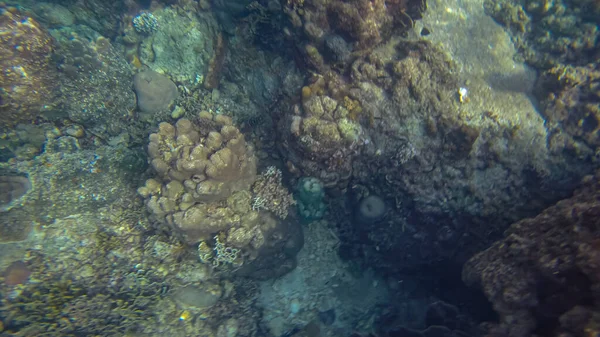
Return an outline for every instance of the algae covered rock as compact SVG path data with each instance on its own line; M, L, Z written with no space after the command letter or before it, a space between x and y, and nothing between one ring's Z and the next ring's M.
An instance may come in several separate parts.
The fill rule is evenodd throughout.
M37 118L47 105L52 104L55 93L54 87L57 80L57 72L51 60L54 49L54 40L49 34L37 21L23 13L19 9L12 7L5 7L0 4L0 52L0 127L11 126L21 122L30 122Z
M502 25L506 26L513 35L512 39L526 62L538 68L547 69L561 64L580 65L597 62L599 47L597 41L600 35L598 28L600 13L600 6L592 1L581 1L563 0L554 2L540 1L525 2L508 0L485 0L484 5L486 12Z
M591 64L587 66L557 66L542 73L537 84L537 90L541 100L542 113L547 119L549 127L556 130L551 142L556 151L560 151L566 149L580 157L595 157L600 145L600 84L600 70L597 64Z
M600 172L584 177L581 187L571 197L563 200L545 210L535 217L523 219L511 225L505 233L504 237L485 250L475 255L464 265L462 276L465 283L480 287L498 314L499 323L490 325L491 332L513 336L528 336L541 327L552 327L548 334L566 330L582 334L584 330L597 332L599 307L588 300L594 297L600 284L600 248L597 243L600 238ZM560 301L554 299L568 299Z
M134 135L141 133L133 117L133 112L135 108L135 96L133 91L132 69L123 56L108 39L101 36L86 38L74 32L60 31L55 33L58 42L57 55L57 65L60 70L60 99L54 112L58 114L67 114L70 119L84 126L96 134L107 138L125 132Z
M140 61L151 69L160 72L168 72L175 81L185 83L190 86L201 85L204 77L208 71L209 64L214 54L216 37L219 30L217 22L211 14L207 12L199 13L195 15L181 15L176 9L167 7L152 12L159 28L150 36L143 39L140 48Z
M74 24L76 20L74 15L68 8L63 6L59 4L46 2L40 2L35 5L33 9L37 16L39 20L46 24L48 26L54 28L58 28L66 26L70 26Z
M27 177L14 175L4 175L0 177L0 211L6 210L10 208L17 200L27 193L31 187L31 183Z

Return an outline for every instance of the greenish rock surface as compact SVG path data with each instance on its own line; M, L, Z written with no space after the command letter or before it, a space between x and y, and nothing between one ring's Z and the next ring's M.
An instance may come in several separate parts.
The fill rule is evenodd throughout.
M28 177L17 175L0 175L0 212L9 210L11 206L17 203L19 199L27 193L31 187Z
M44 23L49 27L55 28L74 25L75 21L75 17L71 11L68 8L58 4L46 2L38 2L34 7L34 11L40 21Z
M154 34L143 40L140 47L140 59L142 63L158 73L167 73L177 82L182 82L193 87L202 84L202 80L208 70L209 63L214 53L214 41L218 31L216 20L209 14L204 13L197 15L184 15L171 8L165 8L152 12L158 23L158 28Z

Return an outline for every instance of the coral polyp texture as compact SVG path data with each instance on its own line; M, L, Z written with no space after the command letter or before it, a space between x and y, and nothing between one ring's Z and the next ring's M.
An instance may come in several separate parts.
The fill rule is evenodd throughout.
M57 73L51 62L54 41L48 32L32 18L25 15L13 7L5 7L0 3L0 66L0 127L10 126L22 122L28 122L34 120L40 113L46 104L52 104L53 86L56 82Z
M247 189L255 179L256 173L256 158L253 150L245 141L243 136L227 117L218 115L214 118L205 117L200 121L211 125L203 128L197 126L188 119L180 119L175 126L168 123L161 123L158 132L150 135L150 142L148 150L152 166L163 180L184 184L191 192L190 196L199 201L214 201L224 199L236 191ZM171 189L176 188L177 184L173 182Z
M138 33L142 34L147 35L151 34L157 30L159 25L157 20L152 13L143 12L139 14L133 18L132 23L134 28Z

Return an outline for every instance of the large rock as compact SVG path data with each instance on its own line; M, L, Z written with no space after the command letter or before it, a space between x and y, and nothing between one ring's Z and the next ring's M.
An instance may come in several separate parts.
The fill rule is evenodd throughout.
M155 113L168 108L171 103L177 98L178 93L176 85L167 77L151 70L146 70L135 75L133 81L134 87L137 97L138 109L144 113Z
M464 266L463 279L467 284L479 286L493 305L499 320L498 324L488 325L489 336L531 336L536 329L545 329L545 335L565 335L578 336L598 334L600 318L599 294L600 284L600 245L600 170L584 179L582 186L572 197L561 201L545 210L534 218L529 218L513 223L505 233L505 237L470 259Z

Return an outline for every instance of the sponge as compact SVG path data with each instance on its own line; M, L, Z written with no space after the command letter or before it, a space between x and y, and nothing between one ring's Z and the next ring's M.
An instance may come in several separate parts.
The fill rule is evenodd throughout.
M380 220L384 217L386 211L386 207L385 203L383 199L374 195L372 195L365 198L360 201L357 213L357 218L359 222L364 223L373 223Z

